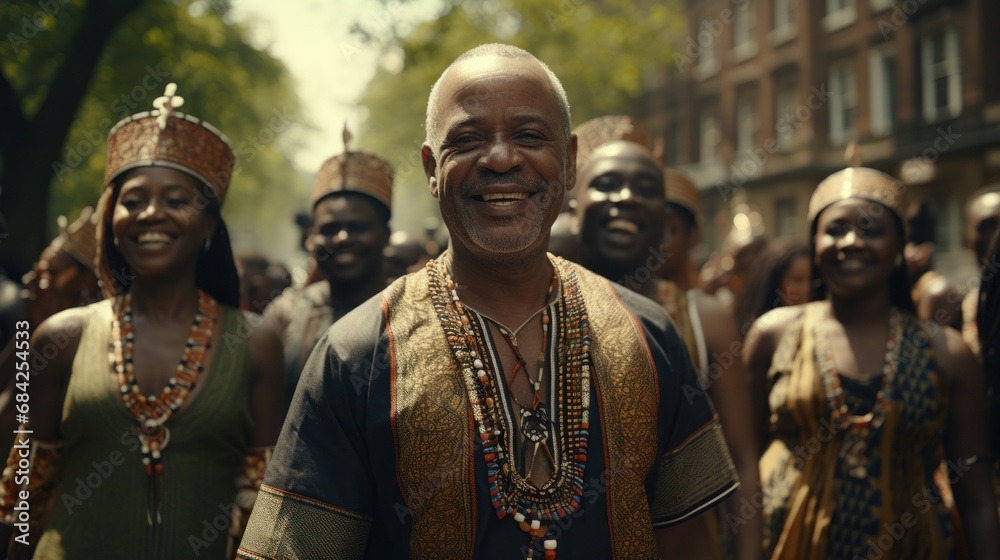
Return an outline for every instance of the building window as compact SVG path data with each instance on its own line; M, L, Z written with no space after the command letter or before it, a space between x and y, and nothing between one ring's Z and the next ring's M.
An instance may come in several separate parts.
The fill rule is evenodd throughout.
M830 92L829 103L829 138L832 145L844 145L849 141L855 139L855 126L857 107L857 94L855 70L853 61L849 59L842 59L831 65L829 73Z
M821 22L821 25L826 32L831 33L840 30L853 24L857 19L857 13L855 5L855 0L826 0L826 13Z
M870 54L869 69L871 119L870 117L871 132L873 136L884 136L891 133L895 123L894 110L897 91L896 78L896 59L888 49L873 49Z
M733 63L738 63L754 56L757 51L756 42L754 38L755 23L754 6L750 0L746 0L741 3L734 2L733 9L734 18L733 25L733 44L731 56Z
M701 162L712 163L717 160L717 147L720 140L721 134L719 122L715 107L702 110L699 120L699 157Z
M895 0L869 0L869 4L871 12L873 13L889 9L895 4Z
M755 96L752 91L744 91L738 95L736 107L736 159L741 159L750 156L755 147L755 140L756 120L755 105L756 101Z
M699 52L697 64L693 70L695 78L701 80L705 79L714 75L719 72L719 63L716 50L717 48L718 36L711 32L713 25L710 18L706 16L700 19L697 36L700 37L703 33L707 33L710 37L708 44L698 44L702 48Z
M775 199L775 214L776 237L794 236L798 235L798 228L799 220L796 211L796 199L793 197L783 197Z
M667 130L666 164L670 166L676 166L679 161L680 132L678 123L675 120L669 123Z
M794 76L786 76L776 80L775 85L775 137L781 149L786 151L792 148L797 129L802 124L797 113L797 84ZM811 110L806 117L811 117Z
M958 116L961 112L961 89L960 56L958 35L955 29L950 27L938 30L923 37L921 42L923 110L925 119L929 121Z
M773 27L769 34L769 39L772 45L776 46L785 42L795 37L797 33L797 27L794 21L794 9L796 2L795 0L773 0Z

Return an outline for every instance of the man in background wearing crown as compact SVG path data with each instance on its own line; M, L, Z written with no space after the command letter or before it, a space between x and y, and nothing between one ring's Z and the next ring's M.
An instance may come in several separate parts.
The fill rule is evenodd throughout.
M683 388L685 395L709 393L718 410L720 420L740 476L741 486L734 497L730 514L717 510L707 516L717 555L724 558L755 559L760 557L761 526L759 514L738 512L741 498L749 505L756 489L758 448L753 427L748 373L730 347L739 337L728 311L711 297L657 277L661 274L688 278L691 235L674 237L673 233L681 223L698 215L679 206L679 201L697 200L697 193L679 184L677 171L664 172L654 154L650 134L628 116L604 116L582 123L576 130L579 141L577 214L581 223L583 266L642 294L662 305L671 317L685 343L693 363L701 373L700 384ZM665 189L665 175L671 179Z
M286 367L286 402L290 401L303 368L313 348L329 327L350 311L386 287L383 253L391 235L389 227L393 170L386 161L376 155L346 150L351 134L344 128L345 152L329 159L322 165L316 177L312 200L312 225L306 241L306 246L324 279L304 287L287 290L265 309L264 318L281 334Z

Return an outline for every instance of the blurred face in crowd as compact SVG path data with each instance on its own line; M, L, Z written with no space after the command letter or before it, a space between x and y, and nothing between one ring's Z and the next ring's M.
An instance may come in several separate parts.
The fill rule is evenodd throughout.
M864 295L888 287L898 258L902 255L903 243L892 213L880 204L859 198L848 198L830 205L819 214L814 239L815 260L828 293L840 296Z
M191 175L167 167L142 167L124 173L113 213L112 224L115 245L136 276L175 276L179 268L194 267L199 253L213 233L218 219L206 206L205 199L198 191L204 186Z
M575 180L576 138L565 136L558 96L543 69L533 60L492 56L480 56L458 62L449 69L440 84L436 117L437 138L428 139L438 146L424 145L422 155L431 193L438 199L441 213L456 249L493 260L518 263L522 255L546 248L550 228L561 208L564 192L572 188Z
M579 172L580 189L578 209L582 225L584 262L601 263L605 266L637 267L645 262L651 248L658 248L663 239L666 207L663 172L647 148L635 143L626 141L616 141L600 146L591 153L585 166Z
M779 295L784 305L799 305L808 301L811 293L811 266L809 258L805 256L799 256L792 259L781 278L779 289Z
M669 280L681 278L689 274L689 253L697 238L697 232L693 223L693 218L689 211L674 204L668 203L665 218L665 232L663 242L664 269L661 277Z
M986 192L970 202L967 207L965 236L966 246L975 252L978 262L982 263L998 230L1000 223L1000 192Z
M333 284L349 286L363 284L382 271L383 253L389 238L388 228L378 206L379 202L363 194L342 193L325 197L314 206L312 233L308 246L325 277Z

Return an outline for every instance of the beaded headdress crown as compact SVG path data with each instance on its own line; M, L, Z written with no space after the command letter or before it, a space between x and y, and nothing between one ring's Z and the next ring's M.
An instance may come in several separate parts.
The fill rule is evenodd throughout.
M666 191L666 199L668 203L675 204L684 208L691 212L695 219L697 224L701 225L703 219L701 209L700 199L697 187L686 174L677 169L667 167L664 171L664 183Z
M136 114L125 118L113 127L109 133L107 160L104 179L107 186L124 172L138 167L151 166L161 166L173 168L190 174L210 187L214 192L220 204L225 197L235 165L235 152L229 139L213 126L195 117L175 111L185 100L176 94L177 84L171 83L166 86L164 95L154 100L155 110Z
M812 223L823 209L836 202L850 198L858 198L878 202L896 214L900 221L905 223L905 186L899 181L885 173L870 168L860 167L850 167L830 175L817 186L810 200L807 219Z
M65 216L59 216L57 222L60 229L60 233L55 242L59 249L90 270L94 271L97 252L97 217L93 208L88 206L83 209L77 219L70 224Z
M609 115L595 118L584 122L574 130L578 140L577 163L577 169L582 170L587 164L593 151L604 144L615 141L628 141L642 145L652 152L656 151L653 139L646 128L627 115Z
M325 161L316 176L311 203L314 205L328 195L341 192L355 192L367 195L382 203L391 211L391 200L394 172L392 167L387 161L373 154L350 151L348 145L352 136L345 125L344 132L344 152Z

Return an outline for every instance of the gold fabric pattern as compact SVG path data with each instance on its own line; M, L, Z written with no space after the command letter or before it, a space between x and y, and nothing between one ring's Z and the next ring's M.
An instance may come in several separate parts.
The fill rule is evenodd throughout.
M734 484L735 467L729 455L721 429L721 425L716 417L681 445L669 451L661 458L660 469L656 482L654 508L651 515L655 519L668 518L672 520L680 518L699 506L706 496L717 495L720 489L728 488ZM717 465L722 463L728 464L728 468L705 471L704 465Z
M268 486L262 485L242 543L238 552L238 558L258 560L262 558L285 560L304 558L361 558L364 554L371 522L371 518Z
M465 386L431 302L426 269L396 281L383 295L382 303L389 337L391 366L392 424L397 446L397 470L402 492L412 515L413 522L410 543L410 558L472 558L476 525L473 516L462 512L476 512L472 465L473 455L472 442L474 427Z
M607 460L608 486L607 501L614 558L656 558L656 546L644 482L653 464L657 437L658 382L655 367L636 319L627 311L608 281L572 264L576 269L594 335L591 349L594 377L598 388L597 397L601 405L601 419Z

